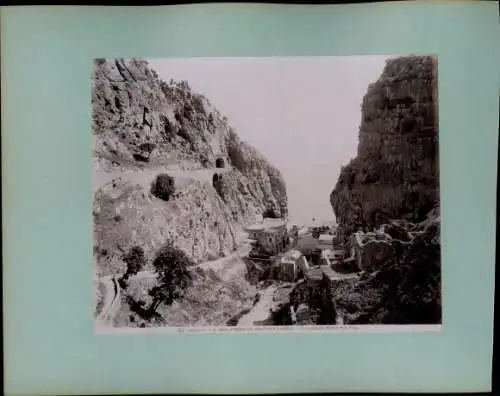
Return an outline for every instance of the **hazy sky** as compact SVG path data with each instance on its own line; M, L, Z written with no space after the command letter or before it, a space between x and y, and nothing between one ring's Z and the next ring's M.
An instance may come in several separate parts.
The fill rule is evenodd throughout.
M275 166L280 170L287 184L290 217L293 222L308 223L313 218L330 221L335 218L328 198L336 183L341 167L356 155L358 131L361 118L361 104L368 85L376 80L381 73L388 56L369 56L327 57L204 58L164 59L146 59L163 80L186 80L194 91L204 94L219 111L227 117L241 139L254 146Z

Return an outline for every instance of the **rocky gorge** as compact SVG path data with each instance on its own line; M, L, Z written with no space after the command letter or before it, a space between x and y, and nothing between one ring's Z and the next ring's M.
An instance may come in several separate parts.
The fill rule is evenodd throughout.
M92 119L94 194L93 205L94 235L94 258L97 276L115 276L124 274L128 269L123 257L133 249L139 248L145 254L141 270L150 271L156 254L164 245L171 242L188 257L193 265L228 256L238 248L238 235L244 227L269 210L279 218L287 214L286 184L279 171L257 150L240 139L225 117L202 95L192 91L187 81L163 81L146 61L134 59L96 59L92 74ZM208 279L212 285L210 292L218 291L211 300L215 305L225 299L231 301L230 293L245 295L251 286L238 278L233 289L220 286L221 280L206 273L197 271L193 276L194 282L191 292L208 293L200 284ZM159 195L153 187L161 185L165 191ZM183 316L171 312L164 317L177 318ZM159 182L159 175L164 176L166 184Z

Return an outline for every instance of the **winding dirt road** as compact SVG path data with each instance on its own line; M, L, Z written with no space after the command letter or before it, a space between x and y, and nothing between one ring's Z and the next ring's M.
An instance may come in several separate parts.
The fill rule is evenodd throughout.
M92 185L93 193L94 194L100 189L112 181L120 178L130 183L139 185L146 189L150 188L157 175L161 173L166 173L174 178L195 180L203 182L212 183L212 180L214 173L224 173L228 171L228 168L214 168L206 169L184 170L170 170L163 167L158 167L145 170L135 171L107 172L95 172L93 175Z
M241 317L238 323L237 327L252 327L256 325L256 322L262 322L269 318L271 312L270 312L273 302L273 296L276 289L276 285L272 285L260 292L260 298L257 304L252 308L250 312Z
M99 281L105 286L104 299L104 303L101 312L96 319L96 323L97 327L108 327L112 326L113 319L120 307L121 288L118 282L118 276L102 276ZM137 279L152 278L156 277L156 273L148 271L141 271L131 277Z
M119 307L120 293L120 287L116 278L111 276L107 277L103 277L100 281L105 286L104 301L104 305L102 310L100 314L96 319L96 325L99 327L109 327L111 324L117 309Z

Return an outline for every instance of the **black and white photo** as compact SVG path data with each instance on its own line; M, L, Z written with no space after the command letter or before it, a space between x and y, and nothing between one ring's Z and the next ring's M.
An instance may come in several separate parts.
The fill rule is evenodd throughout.
M95 329L173 329L282 330L405 325L441 325L441 260L438 134L437 58L429 54L315 57L140 59L94 59L91 79L93 156L92 160L94 303Z

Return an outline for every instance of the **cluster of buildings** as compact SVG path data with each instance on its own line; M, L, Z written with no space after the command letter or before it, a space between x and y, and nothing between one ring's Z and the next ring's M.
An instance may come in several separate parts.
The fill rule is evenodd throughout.
M257 242L260 248L266 252L270 257L269 261L273 271L274 277L285 282L293 282L301 278L312 279L312 281L325 272L333 274L332 265L344 258L344 251L334 248L335 229L333 228L327 233L319 235L319 238L314 238L311 231L306 228L300 229L296 234L296 240L292 241L290 234L290 228L284 219L269 219L267 218L254 225L247 228L248 238ZM315 259L314 263L310 263L303 252L310 251L319 256L319 261ZM295 249L288 250L291 243L295 245Z

